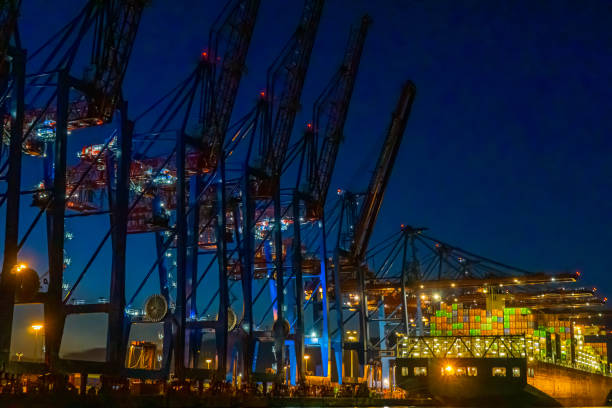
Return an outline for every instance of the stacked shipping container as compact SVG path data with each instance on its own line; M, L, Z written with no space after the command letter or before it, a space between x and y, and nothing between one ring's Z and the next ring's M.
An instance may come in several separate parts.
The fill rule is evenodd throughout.
M455 303L448 305L442 305L441 310L436 310L430 321L430 334L434 336L497 335L518 335L531 334L537 328L534 317L530 310L526 308L510 308L486 310L485 309L465 308L463 304L459 303Z
M574 339L576 360L583 356L591 356L589 360L597 359L603 363L607 363L607 349L604 343L583 344L583 337L579 328L576 333L572 333L570 321L561 320L553 314L536 314L527 308L506 308L489 310L476 308L468 308L463 303L441 304L439 309L434 311L429 320L429 331L431 336L525 336L528 355L543 359L549 359L554 357L554 361L570 362L572 350L572 335Z

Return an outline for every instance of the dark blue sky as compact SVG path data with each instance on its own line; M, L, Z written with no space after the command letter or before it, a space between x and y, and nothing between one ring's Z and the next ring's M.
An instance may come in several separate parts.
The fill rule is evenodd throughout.
M374 19L366 44L332 188L365 189L402 82L411 78L419 90L373 239L387 235L404 223L429 227L433 236L488 257L533 270L582 270L585 283L611 293L609 246L612 242L612 119L610 115L612 50L612 3L605 1L576 2L572 1L405 1L327 0L305 86L302 111L296 122L295 137L310 115L312 103L337 66L343 52L349 28L367 11ZM192 71L201 50L205 49L210 25L224 3L220 1L155 0L145 12L124 87L133 117ZM251 107L257 93L265 87L265 71L295 27L303 1L263 0L235 113L241 114ZM34 49L81 7L84 2L64 0L24 0L21 24L22 41L27 49ZM74 261L86 261L87 256L73 252ZM94 278L88 285L104 285L102 279Z

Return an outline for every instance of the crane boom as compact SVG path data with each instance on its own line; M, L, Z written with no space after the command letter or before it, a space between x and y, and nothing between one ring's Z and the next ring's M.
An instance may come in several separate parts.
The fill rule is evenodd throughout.
M34 75L29 81L29 85L38 89L31 94L29 106L37 106L47 86L51 85L54 77L47 74L63 72L70 76L70 86L79 92L69 96L67 130L100 125L110 122L122 99L122 85L144 7L148 4L149 0L89 0L77 16L57 32L37 50L31 54L30 59L37 58L43 59L38 68L40 75ZM44 107L39 107L26 111L24 129L28 129L24 137L23 149L28 155L41 156L44 143L51 141L55 138L55 122L57 118L56 106L49 100ZM80 80L72 75L71 70L78 55L83 53L81 45L84 39L89 38L89 33L93 38L89 50L91 62Z
M280 55L268 70L267 88L268 108L268 117L272 120L269 132L265 132L263 143L260 146L260 156L263 161L263 169L270 175L279 175L282 170L296 114L299 108L301 94L323 7L325 0L306 0L300 20L300 24ZM276 93L279 87L281 92Z
M7 65L6 59L11 39L15 31L17 25L17 21L21 0L8 0L0 3L0 77L4 78L7 72L6 63Z
M96 69L93 82L94 91L89 95L89 107L92 111L87 114L96 116L105 123L110 121L121 97L121 89L143 10L148 0L116 0L104 2L98 16L98 27L104 27L102 35L97 37L94 46L94 57L92 63Z
M392 115L392 120L383 146L381 151L365 197L362 205L358 220L355 226L355 232L351 252L355 259L359 260L363 259L380 209L382 204L383 198L403 136L416 92L416 86L409 80L403 86L401 95L395 110Z
M202 54L202 59L195 69L184 82L185 86L170 99L170 103L161 115L157 115L153 129L159 132L177 123L186 123L191 119L198 120L201 128L196 137L191 138L201 149L192 150L186 154L186 165L190 174L213 171L217 163L218 149L225 133L235 100L260 2L260 0L229 0L209 32L210 49ZM148 182L147 173L153 173L164 160L159 158L144 158L149 149L154 145L155 140L149 140L138 153L137 160L132 161L131 180L136 186ZM83 170L88 168L92 158L92 152L102 147L100 144L83 149L81 164L70 168L68 185L76 184L80 178ZM89 191L102 188L106 185L106 171L89 171L86 179L89 183L81 183ZM143 202L144 210L132 212L130 231L134 232L147 227L144 222L135 221L150 218L150 206ZM69 203L72 209L88 209L98 208L92 203L85 203L77 199L71 199ZM200 103L200 111L193 113L194 108L184 109L191 94L196 95ZM175 163L168 163L165 167L169 178L176 179L177 171ZM167 209L173 209L174 203L167 197L164 201ZM170 192L175 186L166 185Z
M311 153L314 157L309 159L308 178L309 191L311 196L310 203L313 215L320 217L324 207L340 144L343 138L343 131L367 33L371 20L370 16L364 15L359 27L351 29L347 48L341 65L328 85L315 103L314 112L313 130L315 139L314 146ZM317 154L316 148L319 135L323 136L320 153Z
M211 151L216 151L216 147L222 144L227 130L235 102L240 81L245 69L245 63L255 23L261 0L237 0L229 5L228 12L221 15L211 30L209 40L212 53L211 58L221 58L221 70L215 82L214 102L209 105L215 112L207 112L208 118L202 120L206 130L205 136L205 143L211 147Z

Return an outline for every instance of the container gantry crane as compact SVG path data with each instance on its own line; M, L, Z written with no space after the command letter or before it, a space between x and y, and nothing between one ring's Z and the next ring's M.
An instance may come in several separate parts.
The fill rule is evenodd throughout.
M328 272L324 208L340 145L344 137L343 132L362 54L371 18L365 14L358 26L351 28L348 43L340 66L315 102L313 109L313 121L307 125L303 136L302 155L296 188L293 199L293 222L292 267L295 278L296 308L295 324L296 356L299 378L303 379L304 374L301 362L303 358L305 341L311 346L315 345L321 348L322 375L327 377L330 344L328 318L329 311L327 286L329 281ZM302 255L302 226L304 220L316 228L316 244L320 266L319 273L312 276L303 274ZM313 330L322 334L315 338L316 342L304 337L304 284L302 280L308 276L311 293L307 305L311 304L313 311L313 322L319 322ZM342 354L340 341L334 341L338 381L342 383ZM304 187L301 181L304 168L306 178ZM340 310L339 303L337 299L335 309ZM300 206L304 202L304 215Z
M28 155L44 157L44 172L42 185L34 191L26 190L25 194L33 194L34 203L39 207L38 213L17 246L18 251L23 248L34 228L45 212L47 220L48 278L48 290L35 296L36 301L43 303L46 326L45 345L45 365L55 373L68 364L81 367L85 370L93 368L117 374L122 360L121 342L110 342L107 351L107 365L88 362L66 362L58 357L66 315L71 313L106 312L109 316L108 334L112 338L121 338L123 328L117 323L124 312L120 297L125 285L125 219L128 191L127 185L131 142L131 127L121 95L121 87L145 2L140 0L120 0L100 2L93 0L88 2L78 15L38 50L31 55L32 61L43 60L37 67L39 74L29 76L27 85L28 93L20 99L22 104L27 96L29 105L37 107L41 96L46 98L44 107L27 112L15 128L21 128L19 144ZM64 226L67 197L75 193L66 188L67 137L70 130L110 123L114 112L118 107L121 111L121 131L117 133L114 145L124 153L120 158L110 157L113 171L109 177L110 223L115 226L110 233L114 256L111 269L111 300L105 305L75 308L65 304L63 299L64 245L65 233ZM83 53L82 40L89 37L94 38L90 48L90 68L84 77L74 77L71 72L75 58ZM56 378L61 382L61 375Z
M226 360L228 345L228 312L230 304L228 283L227 250L227 223L226 176L225 165L226 153L224 147L225 137L234 105L241 77L245 69L246 58L260 2L259 0L237 2L231 5L231 12L226 17L222 17L221 23L211 31L210 45L217 55L223 54L220 72L216 77L212 101L202 121L202 141L205 151L209 151L216 169L217 178L215 204L216 209L215 230L216 254L218 267L219 297L219 308L215 328L219 375L224 378L227 368ZM185 266L188 271L188 289L190 294L189 309L190 316L197 316L196 303L196 292L198 277L197 263L201 225L199 218L200 211L196 197L201 196L202 182L194 175L189 193L191 204L195 205L190 216L186 220L189 224L185 236ZM193 367L197 367L201 338L201 328L194 327L191 338L192 346L191 350ZM177 208L177 221L186 216L181 210L184 206ZM181 250L180 229L178 227L179 238L177 250ZM179 188L178 194L183 195ZM177 269L182 267L179 262Z
M368 319L365 256L382 201L405 130L416 91L416 86L409 80L402 87L401 94L393 114L389 129L380 153L365 196L357 214L357 194L349 192L344 192L341 197L340 222L338 229L338 240L334 257L334 282L336 297L343 296L339 288L351 281L356 281L359 307L357 311L359 318L359 341L355 343L347 343L344 338L344 318L339 323L338 329L344 348L357 346L357 353L361 372L363 372L368 358L369 326ZM348 237L348 242L344 242L343 236ZM353 372L347 377L354 377ZM348 274L342 273L348 270Z
M156 236L157 257L135 292L127 302L131 306L154 270L158 270L160 291L172 311L164 319L164 337L161 371L138 374L168 378L173 353L177 378L209 378L216 370L198 370L198 359L203 329L212 329L215 333L218 358L215 377L225 378L228 320L228 292L227 288L225 206L219 196L224 193L226 186L224 163L226 158L223 143L243 72L259 6L260 0L231 0L226 5L210 31L208 49L201 54L200 62L192 73L171 93L144 112L157 112L156 121L148 132L144 134L136 152L131 177L132 182L141 186L135 192L128 219L134 233L153 232ZM219 311L217 320L205 322L198 318L197 301L198 286L213 265L211 261L203 274L199 276L198 261L199 255L210 254L212 248L216 253L214 257L219 268ZM147 157L148 153L164 143L160 135L175 135L176 144L166 156ZM169 276L171 269L176 271L176 295L171 298ZM167 265L165 257L175 251L177 265ZM160 114L153 109L168 99ZM131 323L143 322L140 316L131 317ZM196 131L188 131L188 125L194 122ZM171 224L169 215L174 212L175 225ZM216 295L206 293L211 298L209 306ZM204 243L201 239L205 234L208 238ZM207 251L201 252L203 246Z
M275 321L273 329L276 367L275 380L279 381L285 358L285 339L288 333L288 326L283 314L285 278L283 264L283 249L280 179L285 166L285 158L301 96L318 27L324 4L324 0L306 0L303 8L298 27L279 55L268 69L266 89L260 93L260 98L255 108L241 120L226 149L233 151L237 143L249 136L247 151L244 159L241 190L242 214L239 259L231 261L240 265L244 311L242 328L247 332L243 357L245 363L252 362L252 366L245 368L245 379L250 379L251 371L255 371L257 362L255 350L257 346L254 335L253 304L259 296L253 297L253 282L258 255L263 254L269 267L267 281L274 280L270 284ZM256 246L257 227L262 227L262 218L270 212L270 204L273 208L273 227L264 233L260 243Z
M345 304L353 316L365 309L367 327L373 334L367 333L369 360L380 360L383 385L389 374L388 360L394 356L393 348L397 339L395 335L402 332L404 326L406 335L422 335L426 332L423 310L427 309L429 314L436 305L444 303L468 302L473 308L485 302L487 308L502 308L505 303L525 307L534 306L542 311L554 308L559 299L564 299L563 303L572 307L586 307L602 303L585 296L569 296L577 299L565 299L559 292L536 292L538 287L571 284L579 278L580 273L550 273L534 272L508 265L473 253L425 234L426 229L402 225L400 231L367 249L364 264L376 264L379 268L367 270L364 285L357 278L350 279L354 267L347 261L339 263L340 271L345 278L340 284L343 292L348 294ZM361 350L355 331L350 339L350 348ZM379 327L372 331L374 324ZM570 291L577 295L577 290Z
M444 301L448 298L455 302L461 299L467 299L471 303L486 302L487 304L508 299L527 299L531 297L539 298L538 292L533 292L533 288L544 285L572 284L579 278L580 273L559 273L555 274L529 271L478 255L424 234L426 229L402 225L401 230L369 249L366 257L372 264L375 260L380 266L368 278L366 289L369 309L376 309L384 297L385 307L398 316L402 313L402 318L395 318L395 326L388 333L395 332L403 326L408 334L414 325L417 334L423 334L422 311L423 304ZM343 282L343 290L354 293L359 290L359 282ZM532 292L518 293L512 288L519 288ZM381 328L381 338L386 337L384 328ZM358 302L352 302L352 307L356 307Z

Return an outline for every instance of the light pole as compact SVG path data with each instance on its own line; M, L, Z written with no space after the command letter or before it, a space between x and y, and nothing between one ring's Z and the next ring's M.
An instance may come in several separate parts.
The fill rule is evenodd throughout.
M207 365L207 369L210 369L210 364L212 363L212 359L206 359L205 361Z
M16 355L18 359L18 361L21 361L21 359L23 355L23 353L21 352L17 352Z
M307 367L308 361L310 357L311 356L307 354L306 353L303 357L305 361L305 369L306 373L308 371Z
M41 329L43 329L44 326L41 324L34 324L30 327L34 330L35 336L34 355L35 360L38 356L38 334Z

